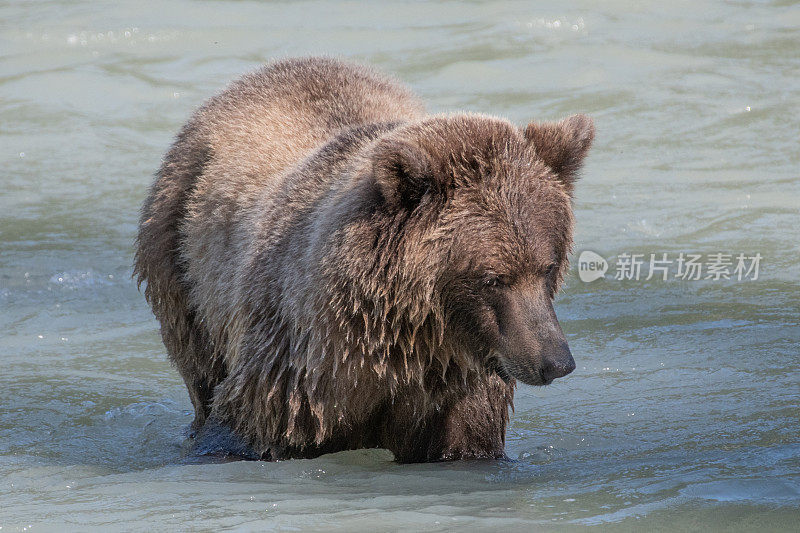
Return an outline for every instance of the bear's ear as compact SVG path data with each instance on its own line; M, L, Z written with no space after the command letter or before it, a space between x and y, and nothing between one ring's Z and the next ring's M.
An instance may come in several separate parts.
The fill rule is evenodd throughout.
M592 143L595 131L592 119L585 115L580 114L571 116L557 123L530 123L525 130L525 136L533 146L536 153L557 175L571 195L577 174Z
M423 150L404 141L394 140L384 140L377 146L373 155L373 169L374 177L381 193L387 204L399 208L414 209L426 194L436 188L432 164L430 158Z

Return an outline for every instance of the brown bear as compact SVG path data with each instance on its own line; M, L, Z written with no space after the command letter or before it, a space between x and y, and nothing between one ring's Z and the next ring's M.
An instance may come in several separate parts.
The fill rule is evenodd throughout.
M592 120L580 114L556 123L531 123L522 130L506 120L479 114L427 115L422 104L405 86L368 68L333 59L312 57L278 61L240 79L202 106L181 131L164 160L142 210L134 269L160 324L163 341L188 388L195 411L194 429L210 422L229 429L261 459L308 458L335 451L367 447L388 448L400 462L502 457L515 380L542 386L574 370L574 363L551 303L565 272L572 239L571 196L576 175L594 137Z

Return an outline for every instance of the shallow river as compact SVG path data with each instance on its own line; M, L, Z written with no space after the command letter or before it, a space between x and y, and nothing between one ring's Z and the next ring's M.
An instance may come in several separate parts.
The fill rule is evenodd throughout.
M598 526L604 529L794 529L800 519L800 58L800 8L787 1L741 2L568 2L550 8L527 2L414 3L96 2L0 2L0 514L1 531L86 529L238 529L445 530L456 527L520 530ZM181 380L167 362L153 316L130 278L137 211L164 151L193 108L236 76L276 56L332 53L373 63L409 82L436 111L473 110L506 116L519 124L585 112L595 117L598 135L576 194L577 236L571 276L555 305L579 366L573 374L545 388L519 387L507 447L509 461L398 466L384 450L359 451L289 462L204 462L186 453L184 437L191 407ZM604 278L584 283L578 276L579 252L595 251L609 264ZM702 271L688 271L679 254L696 255Z

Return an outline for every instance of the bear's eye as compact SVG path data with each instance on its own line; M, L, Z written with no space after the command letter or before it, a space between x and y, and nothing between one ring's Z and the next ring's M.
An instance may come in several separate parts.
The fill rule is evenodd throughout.
M483 280L483 284L488 287L497 288L504 287L510 285L511 281L510 276L499 274L492 274L494 273L485 275Z
M548 266L545 271L545 277L548 278L553 278L557 272L558 268L557 264L554 263L549 265Z

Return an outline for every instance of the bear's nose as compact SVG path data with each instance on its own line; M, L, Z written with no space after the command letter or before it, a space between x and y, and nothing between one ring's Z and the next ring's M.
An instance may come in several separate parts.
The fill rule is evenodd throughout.
M576 368L575 362L565 341L558 348L555 354L551 354L544 359L541 371L543 378L547 384L555 379L568 375Z
M563 364L556 364L546 365L542 370L543 377L546 382L550 382L557 378L565 376L572 372L576 367L574 360L571 360Z

